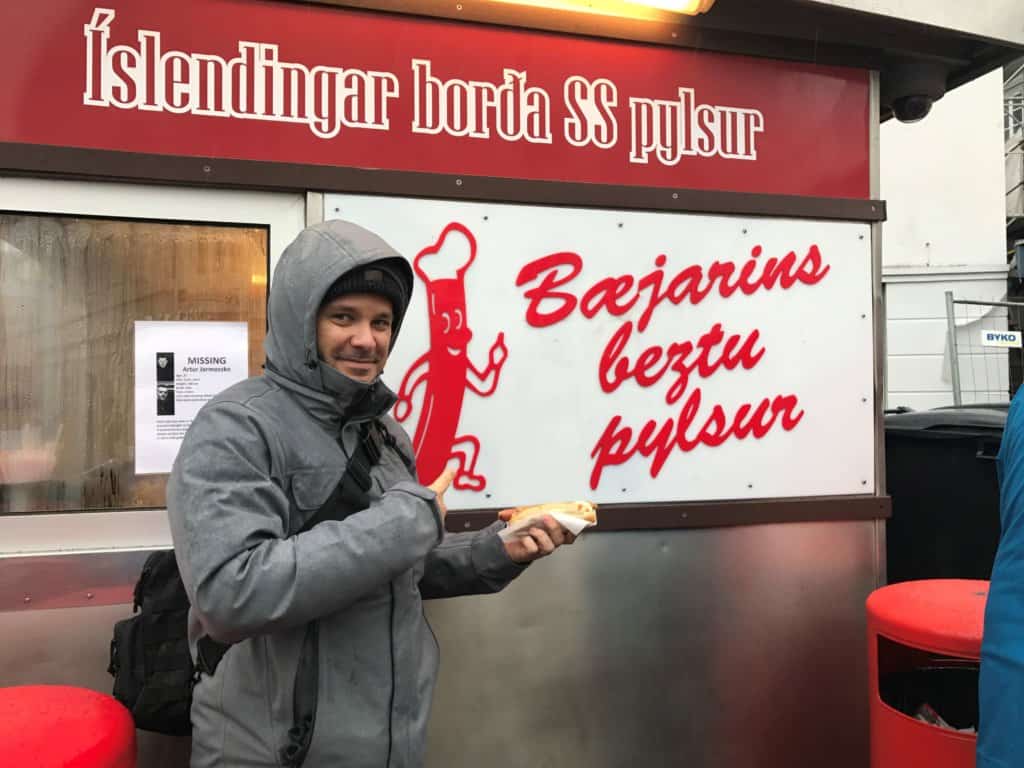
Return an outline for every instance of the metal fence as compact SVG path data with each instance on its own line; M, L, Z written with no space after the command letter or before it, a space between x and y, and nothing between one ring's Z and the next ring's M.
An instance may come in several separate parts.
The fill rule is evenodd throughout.
M1024 303L955 299L951 291L946 291L947 339L953 400L956 406L970 403L1007 402L1011 399L1015 382L1020 382L1024 366L1024 353L1021 330L1024 326Z

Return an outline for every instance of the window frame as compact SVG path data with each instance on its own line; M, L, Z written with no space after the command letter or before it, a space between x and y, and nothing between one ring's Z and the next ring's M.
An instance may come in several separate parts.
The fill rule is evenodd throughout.
M176 223L196 223L230 226L260 226L268 229L270 279L282 251L306 225L306 202L303 193L280 193L188 188L135 184L0 177L0 210L60 216L83 216ZM169 548L171 541L165 508L159 508L0 516L0 558L40 554Z

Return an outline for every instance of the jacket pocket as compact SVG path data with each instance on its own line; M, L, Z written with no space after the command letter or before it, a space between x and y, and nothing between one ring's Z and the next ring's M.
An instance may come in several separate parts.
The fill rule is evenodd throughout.
M325 504L340 482L342 475L342 468L325 467L297 470L290 475L289 481L292 499L297 509L307 513L315 513Z

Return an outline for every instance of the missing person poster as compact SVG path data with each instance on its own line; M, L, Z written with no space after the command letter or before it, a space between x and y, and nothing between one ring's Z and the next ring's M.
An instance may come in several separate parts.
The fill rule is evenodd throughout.
M246 322L136 321L134 327L135 396L135 471L136 475L169 473L185 433L202 406L222 390L248 376L248 328Z

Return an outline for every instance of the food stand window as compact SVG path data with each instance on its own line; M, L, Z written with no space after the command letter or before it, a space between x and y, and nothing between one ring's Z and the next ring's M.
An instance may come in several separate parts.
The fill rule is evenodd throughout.
M234 321L248 326L248 374L259 371L265 332L268 264L268 231L263 227L188 224L0 212L0 345L5 351L0 363L0 514L163 507L167 474L136 474L133 405L135 390L133 339L136 321Z

